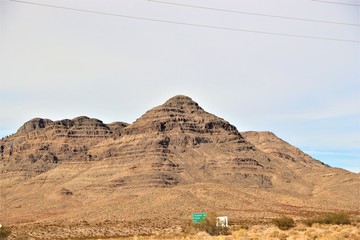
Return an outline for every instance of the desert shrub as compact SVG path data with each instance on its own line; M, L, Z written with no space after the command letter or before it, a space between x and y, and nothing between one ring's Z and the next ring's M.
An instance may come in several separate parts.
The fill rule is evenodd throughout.
M310 227L315 223L318 221L314 218L309 218L311 219L307 219L303 221L305 225L309 226Z
M348 214L344 212L332 212L334 213L329 213L321 215L317 217L311 218L304 221L307 226L311 226L315 223L324 224L331 224L340 225L347 224L351 224L350 218L349 214Z
M227 227L216 226L216 216L218 216L214 213L208 213L206 219L202 222L194 224L192 224L192 227L197 231L204 231L213 236L218 235L229 235L231 234L229 228Z
M6 240L11 233L11 229L9 227L3 226L0 228L0 240Z
M334 213L330 213L325 215L323 221L324 219L324 223L329 224L335 224L340 225L345 224L349 224L351 223L349 214L348 214L344 212L336 212Z
M234 231L243 230L241 229L245 230L248 230L250 227L250 225L245 223L242 223L235 226L232 226L232 230Z
M295 226L295 223L293 219L289 217L284 216L273 220L273 222L279 229L283 230L287 230Z

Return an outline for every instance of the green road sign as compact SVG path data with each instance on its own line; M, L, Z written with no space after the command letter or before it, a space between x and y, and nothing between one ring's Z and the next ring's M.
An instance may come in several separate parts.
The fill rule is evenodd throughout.
M202 222L206 219L206 213L204 212L200 212L198 213L192 213L192 217L193 223L197 223Z

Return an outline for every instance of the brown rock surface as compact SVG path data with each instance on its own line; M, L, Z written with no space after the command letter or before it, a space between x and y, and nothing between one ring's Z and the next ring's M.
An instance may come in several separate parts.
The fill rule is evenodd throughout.
M130 125L122 123L105 124L98 120L82 117L71 120L52 121L45 119L34 119L26 123L14 134L0 141L1 203L1 221L8 224L21 223L57 223L64 225L86 220L89 224L107 221L120 225L119 221L148 225L169 226L179 224L189 218L192 212L201 211L213 211L227 215L234 221L246 218L267 219L284 213L300 216L313 212L343 210L359 214L359 192L353 189L359 189L359 175L340 169L330 167L312 158L269 132L240 132L230 123L205 111L188 96L175 96L163 104L150 110Z
M106 125L102 121L85 117L78 117L71 120L67 119L58 121L53 121L48 119L36 118L27 122L14 134L1 140L0 145L0 156L2 163L1 172L22 172L24 176L31 176L45 172L55 167L63 161L69 162L74 161L89 161L93 159L89 153L89 149L104 139L120 137L123 128L129 124L119 122Z

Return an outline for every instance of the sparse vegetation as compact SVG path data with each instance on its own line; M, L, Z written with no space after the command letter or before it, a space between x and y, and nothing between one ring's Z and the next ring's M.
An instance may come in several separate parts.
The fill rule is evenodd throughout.
M231 235L230 231L228 227L224 227L218 226L216 224L216 219L217 215L214 213L208 213L206 219L202 222L194 224L192 221L185 230L185 232L189 234L194 234L197 232L205 232L212 236L223 235Z
M0 228L0 240L5 240L9 237L11 233L11 229L9 227L3 226Z
M282 217L276 219L275 218L273 222L279 229L283 230L287 230L291 228L295 227L295 222L292 218L284 216Z
M306 225L311 227L312 225L316 223L323 224L332 224L336 225L351 224L350 218L349 214L348 214L344 212L332 212L334 213L329 213L325 214L312 218L305 220L304 222Z
M131 240L137 239L142 240L174 239L181 240L187 239L190 240L219 240L242 239L275 239L280 240L293 239L317 239L321 240L340 239L360 240L360 233L359 231L360 223L345 225L323 224L315 223L313 226L309 227L301 223L289 230L284 231L273 225L266 223L257 223L251 224L245 229L238 225L234 225L230 226L231 232L230 236L211 234L202 229L196 228L190 220L187 225L191 232L182 231L180 226L164 229L159 228L153 229L147 228L140 225L137 227L132 227L132 230L124 232L124 225L118 225L113 222L109 225L94 225L100 223L89 223L90 225L79 224L71 225L72 228L68 225L24 225L12 227L12 234L9 238L16 240L33 239L50 239L59 240L70 239L75 240L96 239ZM111 230L111 233L104 231L107 229ZM245 224L245 221L240 223ZM142 232L139 232L139 227Z

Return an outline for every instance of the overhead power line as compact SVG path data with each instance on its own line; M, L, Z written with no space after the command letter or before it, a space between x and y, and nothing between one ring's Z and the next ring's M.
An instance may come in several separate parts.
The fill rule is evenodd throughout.
M81 12L96 14L132 19L147 21L164 23L195 27L224 30L241 32L258 34L267 35L272 35L276 36L289 37L309 39L324 40L342 42L360 43L360 41L358 40L343 39L333 38L322 37L302 35L291 34L283 33L269 32L253 30L245 29L234 28L200 24L174 21L151 18L140 17L127 15L110 13L94 11L75 8L66 7L46 4L37 3L18 0L8 0L10 1L20 3L33 5L53 8Z
M339 22L320 20L313 19L299 18L283 16L258 13L254 12L240 11L225 9L207 7L196 5L184 4L180 3L163 1L159 0L148 0L146 1L153 2L171 5L186 7L193 8L209 10L216 11L232 13L259 16L266 17L277 18L289 20L305 21L309 22L313 22L329 24L345 25L352 26L360 26L360 24L349 23Z
M310 0L312 1L324 3L333 4L343 5L352 6L356 6L356 7L360 6L359 4L344 3L340 2L329 1L321 0Z

